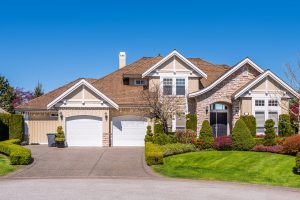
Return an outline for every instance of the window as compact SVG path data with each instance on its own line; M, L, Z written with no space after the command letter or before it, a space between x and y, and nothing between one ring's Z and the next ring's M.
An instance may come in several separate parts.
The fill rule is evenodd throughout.
M215 104L211 104L210 109L211 110L227 110L228 109L226 105L218 103L213 103Z
M172 78L164 78L163 81L163 94L166 95L172 95L172 89L173 83Z
M185 79L183 78L176 78L176 95L185 95Z
M145 85L145 80L135 80L135 85Z
M264 100L255 100L255 106L264 106L265 104Z
M58 113L51 113L50 116L50 118L58 118Z
M257 127L256 132L259 133L264 133L265 116L265 112L263 111L259 111L255 112L255 115Z
M278 106L278 101L276 100L269 100L268 102L268 106Z
M278 129L278 113L276 112L271 111L268 113L269 117L268 115L269 119L272 119L275 123L274 128L275 126L276 133Z

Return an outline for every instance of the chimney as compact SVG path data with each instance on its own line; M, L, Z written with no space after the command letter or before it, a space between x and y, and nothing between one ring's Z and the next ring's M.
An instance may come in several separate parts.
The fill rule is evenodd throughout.
M124 68L122 67L126 66L126 53L124 52L120 52L119 55L119 69Z

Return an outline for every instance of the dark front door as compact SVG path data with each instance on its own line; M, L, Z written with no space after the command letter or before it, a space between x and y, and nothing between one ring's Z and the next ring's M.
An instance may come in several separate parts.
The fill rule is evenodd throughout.
M225 136L227 135L227 113L223 112L211 112L210 115L210 123L213 129L213 131L214 137Z

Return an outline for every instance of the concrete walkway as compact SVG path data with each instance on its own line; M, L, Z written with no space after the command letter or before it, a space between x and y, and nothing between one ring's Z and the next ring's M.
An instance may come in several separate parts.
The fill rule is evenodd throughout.
M78 200L86 199L91 200L105 199L114 200L151 200L155 199L186 200L262 200L296 200L300 199L300 190L278 187L271 187L259 185L238 184L222 182L202 181L193 181L162 179L77 179L37 179L9 180L0 179L0 189L1 199L10 200L22 199L27 200L42 200L50 199L63 200L67 199Z
M35 146L28 146L32 151L32 155L34 159L34 163L14 173L10 174L4 178L78 178L109 177L148 178L156 176L145 163L143 158L144 154L143 148L105 148L71 147L62 149L56 148L50 148L45 145L37 145Z

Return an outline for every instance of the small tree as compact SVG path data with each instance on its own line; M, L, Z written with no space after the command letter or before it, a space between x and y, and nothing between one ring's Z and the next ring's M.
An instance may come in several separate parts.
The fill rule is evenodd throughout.
M55 135L55 140L58 148L59 147L64 147L65 137L64 132L62 126L58 126L57 129L57 133Z
M269 119L265 121L265 130L264 145L267 146L272 146L276 145L276 141L275 140L276 136L275 129L274 127L275 123L272 119Z
M209 122L210 121L204 120L202 124L201 130L200 131L199 140L200 148L204 149L208 149L213 147L214 138L213 135L213 131L211 126Z
M147 126L147 130L146 135L144 141L147 142L153 142L153 132L152 134L151 126Z
M279 115L279 125L278 123L279 132L281 135L287 137L293 135L295 133L294 130L291 125L291 120L290 115L286 114L283 114Z
M34 98L36 98L43 95L44 93L43 87L41 83L39 82L38 82L34 90Z
M0 107L1 107L5 110L11 113L14 113L13 101L14 97L13 87L11 87L8 81L5 77L0 75Z
M197 131L197 115L195 114L187 114L186 117L186 129L188 129L192 130Z
M255 137L256 137L256 119L253 115L249 115L247 116L245 115L240 117L245 123L247 127L250 131L252 136Z
M233 148L236 150L240 150L245 151L249 150L254 147L255 143L254 139L252 136L250 131L247 127L245 123L242 119L239 119L235 124L235 125L232 131L232 136Z

